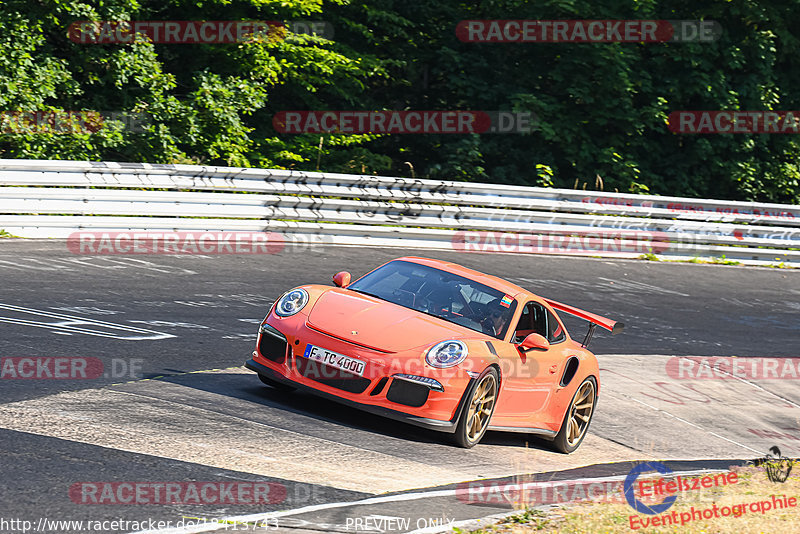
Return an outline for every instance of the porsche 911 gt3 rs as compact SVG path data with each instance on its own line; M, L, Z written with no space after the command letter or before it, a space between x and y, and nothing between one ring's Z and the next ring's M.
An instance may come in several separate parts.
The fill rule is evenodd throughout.
M536 295L508 281L444 261L414 257L403 257L386 263L351 283L351 274L342 271L333 276L334 286L304 285L291 289L278 298L261 324L256 347L245 366L256 372L264 383L285 391L300 389L380 415L449 434L462 447L473 447L488 430L524 432L550 440L558 451L572 453L584 439L596 406L599 389L598 361L586 347L597 325L616 334L624 328L621 323ZM589 322L589 330L582 342L573 341L558 313L568 313Z

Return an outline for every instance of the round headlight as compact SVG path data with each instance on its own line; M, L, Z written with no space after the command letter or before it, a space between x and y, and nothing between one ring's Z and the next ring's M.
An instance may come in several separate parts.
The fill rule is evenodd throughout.
M438 368L446 368L455 366L464 361L468 354L468 350L466 344L461 341L455 340L447 340L434 345L427 353L425 359L430 366Z
M308 302L308 295L306 291L300 288L296 288L288 292L281 297L276 304L275 309L276 314L281 317L286 317L294 315L300 311Z

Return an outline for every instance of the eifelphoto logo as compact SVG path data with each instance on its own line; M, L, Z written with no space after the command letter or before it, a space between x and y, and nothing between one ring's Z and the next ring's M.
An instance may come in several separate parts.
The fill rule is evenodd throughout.
M309 133L376 134L518 134L530 133L536 129L538 120L532 112L453 110L447 111L323 111L281 111L273 116L273 127L278 133L293 134Z
M56 110L46 111L0 111L0 134L6 135L25 134L64 134L68 135L89 134L95 134L105 130L116 130L137 133L146 132L151 123L150 116L144 113L119 111L102 111L84 110L78 111Z
M719 110L717 111L674 111L669 114L667 121L669 130L674 133L688 134L800 134L800 111L739 111Z
M67 248L72 254L81 255L211 255L236 254L248 255L275 254L285 252L299 252L303 253L319 251L323 246L332 243L332 237L324 234L285 234L274 232L256 232L234 231L223 232L205 231L163 231L124 231L116 232L94 231L81 231L70 234L66 241Z
M33 380L86 380L104 378L137 379L142 377L143 358L112 358L107 366L99 358L91 357L3 357L0 361L0 379Z
M452 248L459 252L500 253L552 254L591 254L602 253L606 255L623 255L652 253L656 254L666 252L670 246L670 237L667 233L654 231L622 230L608 230L599 229L591 231L573 231L569 234L536 234L490 231L456 231L451 241Z
M71 23L67 33L69 40L81 44L128 44L136 42L149 42L155 44L216 44L249 42L255 40L278 41L284 39L290 34L310 35L332 40L334 33L332 24L326 21L255 21L251 20L231 21L88 21L84 20Z
M650 526L675 526L698 520L730 516L739 517L747 511L748 504L718 507L714 502L711 507L699 508L691 506L690 510L666 512L676 503L678 494L701 491L705 489L719 488L738 483L738 474L734 471L711 474L697 477L673 476L673 472L663 463L653 461L640 464L631 469L623 485L624 495L630 506L638 513L629 516L629 526L633 531ZM790 499L788 503L785 498L774 503L763 502L753 503L757 510L763 513L774 506L789 507L797 505ZM653 471L665 477L652 480L638 480L642 474ZM665 481L666 477L672 478L669 482ZM638 486L638 496L635 490Z
M518 20L461 20L456 27L456 35L461 42L478 43L618 43L713 42L722 35L722 26L715 21L695 20Z
M791 459L781 455L780 447L773 446L763 458L757 459L750 462L757 467L764 467L767 476L770 481L774 483L785 483L791 473L794 464L800 462L798 459Z
M665 497L662 501L656 504L647 504L638 499L635 492L635 486L638 479L642 474L653 471L665 475L669 475L673 473L667 466L659 462L648 462L637 465L631 469L623 484L623 492L628 503L633 508L638 512L653 515L659 514L670 508L677 501L677 496L673 494Z

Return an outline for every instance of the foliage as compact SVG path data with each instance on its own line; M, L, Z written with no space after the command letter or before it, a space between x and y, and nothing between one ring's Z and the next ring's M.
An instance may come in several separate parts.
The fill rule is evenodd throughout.
M0 111L92 110L137 113L149 118L142 132L113 123L97 132L62 133L18 131L3 126L0 157L197 163L407 176L426 178L604 190L613 191L797 203L800 199L800 138L795 135L678 135L666 129L667 116L674 110L800 110L800 42L793 31L800 19L798 0L727 1L543 0L534 4L520 0L435 0L358 2L354 0L168 0L109 0L99 3L65 0L46 2L7 0L0 7ZM705 19L717 21L724 30L719 40L708 43L501 44L461 42L454 31L460 19L517 19ZM271 123L276 113L291 110L471 110L532 112L537 118L535 131L518 134L280 134ZM82 20L325 20L336 30L332 40L284 31L270 37L226 44L81 44L66 38L70 23Z

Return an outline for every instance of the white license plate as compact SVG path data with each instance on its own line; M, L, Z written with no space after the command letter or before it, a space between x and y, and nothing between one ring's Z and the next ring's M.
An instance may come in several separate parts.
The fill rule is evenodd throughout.
M317 361L324 364L359 376L363 376L365 368L365 362L363 361L330 351L321 347L308 344L305 350L304 356L309 359Z

